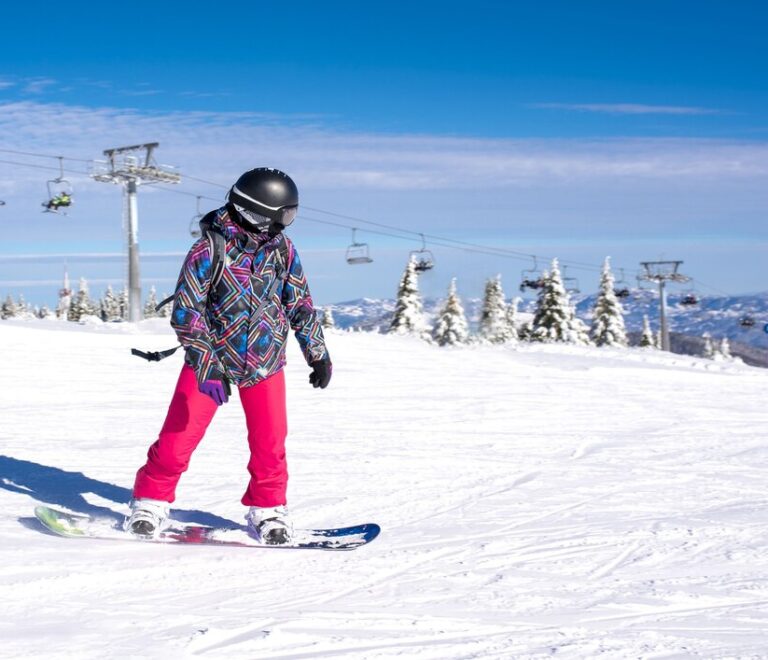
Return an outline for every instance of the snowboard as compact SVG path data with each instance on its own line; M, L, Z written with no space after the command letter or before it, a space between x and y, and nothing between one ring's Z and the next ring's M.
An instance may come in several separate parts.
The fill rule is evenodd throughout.
M373 541L380 533L380 527L372 523L337 528L317 529L297 529L289 543L278 545L265 544L250 535L245 526L219 527L208 527L171 520L169 526L154 538L139 537L126 532L113 518L76 515L45 506L36 506L34 515L49 530L57 535L69 538L112 540L152 543L208 545L284 549L352 550Z

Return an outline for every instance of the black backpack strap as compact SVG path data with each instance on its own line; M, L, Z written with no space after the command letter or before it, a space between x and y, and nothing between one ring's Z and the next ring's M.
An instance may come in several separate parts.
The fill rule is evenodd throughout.
M220 232L209 229L204 232L206 237L209 242L211 258L211 279L209 287L209 296L214 293L223 276L224 270L227 264L226 238Z
M210 228L211 218L215 215L216 211L211 211L200 221L201 229L209 242L210 255L212 267L212 272L209 292L213 292L216 288L221 280L226 264L226 240L224 236L218 232L214 231ZM161 301L155 308L156 312L166 305L172 302L175 297L175 293Z
M175 353L182 346L180 345L174 348L161 351L156 351L144 352L134 348L131 350L131 354L142 358L148 361L160 361Z

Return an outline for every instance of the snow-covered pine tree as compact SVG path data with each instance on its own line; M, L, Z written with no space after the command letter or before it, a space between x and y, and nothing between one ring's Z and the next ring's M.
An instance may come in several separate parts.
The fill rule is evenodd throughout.
M723 359L728 360L733 359L730 348L730 344L727 337L723 337L720 341L717 350L718 355Z
M427 339L429 338L423 314L423 307L418 287L418 277L415 268L415 261L412 256L408 262L400 281L395 309L388 332L401 335L412 334Z
M80 279L78 292L74 296L70 305L68 316L68 321L79 321L84 317L93 314L94 308L90 298L87 280L83 276Z
M704 333L703 338L704 341L702 353L703 357L710 359L714 359L716 355L716 351L710 333Z
M115 295L111 285L108 285L104 294L101 300L102 321L109 322L117 321L121 319L120 311L120 307L118 299Z
M641 336L639 346L645 348L656 348L656 341L653 332L651 328L649 319L647 315L643 315L643 327Z
M37 313L37 317L41 319L45 319L51 317L52 313L49 307L44 304L39 309Z
M129 307L128 302L129 298L128 289L124 287L116 296L117 300L117 307L119 311L119 318L124 321L128 320L129 311Z
M454 277L450 284L447 298L439 314L431 336L439 346L466 344L470 339L468 322L460 299L456 290L456 280Z
M478 334L481 340L491 343L500 344L512 340L512 336L507 319L507 309L501 282L501 276L497 275L486 282L481 312L480 325Z
M322 320L321 324L323 328L329 330L336 329L336 326L331 307L327 306L323 308L323 313Z
M144 308L144 318L155 318L159 315L156 310L158 303L157 295L155 286L153 284L150 289Z
M11 295L9 293L5 300L0 308L0 319L5 320L15 317L17 309L14 301Z
M589 337L586 327L576 316L568 294L563 284L558 261L555 257L552 262L550 272L544 272L542 279L543 285L538 294L537 306L532 324L531 341L546 342L558 342L589 345Z
M16 313L15 315L17 318L28 319L34 318L34 314L30 305L26 301L23 294L19 294L18 302L17 300L16 305Z
M590 339L598 346L627 346L628 344L623 316L623 309L615 293L615 281L610 266L610 257L606 257L603 267L598 295L593 310L593 319L590 331Z
M505 316L508 330L510 334L510 341L517 342L521 337L521 330L518 318L518 312L519 304L521 300L520 297L515 297L506 307Z

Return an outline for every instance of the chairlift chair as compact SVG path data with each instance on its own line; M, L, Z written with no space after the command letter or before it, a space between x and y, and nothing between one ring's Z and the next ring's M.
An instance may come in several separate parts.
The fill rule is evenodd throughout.
M544 285L544 281L542 275L537 266L537 261L535 256L532 256L534 264L532 269L526 269L522 271L521 278L520 291L523 292L527 289L534 290L541 289Z
M563 285L566 290L568 294L576 294L580 293L579 283L577 278L573 277L567 277L566 274L567 267L563 265L562 269L563 273L562 279Z
M614 282L614 293L616 297L621 299L628 298L631 294L630 290L625 279L624 273L624 269L619 269L621 275L619 280Z
M415 261L415 270L418 272L424 272L430 270L434 267L434 258L431 251L427 250L424 235L421 233L422 242L422 246L421 250L411 251L411 259Z
M679 303L684 306L695 306L699 304L699 299L695 292L689 292L684 294Z
M356 240L356 229L352 229L352 242L348 247L346 253L346 260L348 264L355 265L371 263L373 260L370 256L369 247L367 243L358 243Z
M196 196L196 214L192 218L190 222L189 228L189 232L192 237L196 239L200 238L202 235L202 231L199 225L200 221L204 215L200 210L200 204L201 196Z
M63 161L63 157L59 157L60 174L57 178L46 181L48 198L42 205L44 207L43 212L60 213L66 214L66 209L72 205L73 197L73 189L72 185L64 176Z

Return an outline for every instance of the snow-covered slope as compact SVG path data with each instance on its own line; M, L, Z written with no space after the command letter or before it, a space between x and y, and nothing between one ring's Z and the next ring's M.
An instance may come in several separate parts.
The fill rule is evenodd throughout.
M162 323L87 326L11 321L0 324L2 353L0 499L0 656L11 658L438 658L763 657L768 646L768 530L765 482L768 371L659 353L556 346L437 348L406 338L354 332L330 335L335 378L325 392L312 389L295 346L288 366L291 480L288 496L298 525L327 525L376 520L384 530L374 544L350 553L301 552L66 540L43 533L30 514L39 501L84 512L124 512L133 476L161 424L180 364L179 356L151 365L129 356L128 348L162 349L174 343ZM247 454L241 410L236 398L221 409L180 484L177 514L198 522L241 521Z

